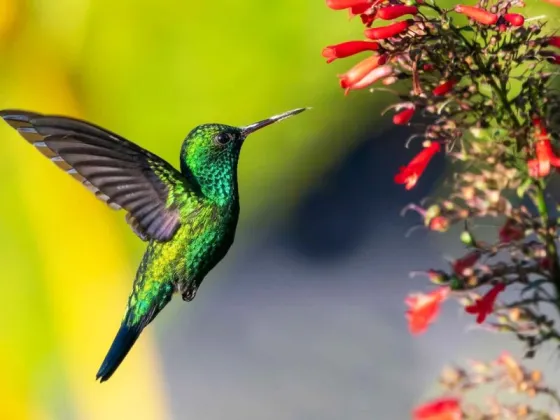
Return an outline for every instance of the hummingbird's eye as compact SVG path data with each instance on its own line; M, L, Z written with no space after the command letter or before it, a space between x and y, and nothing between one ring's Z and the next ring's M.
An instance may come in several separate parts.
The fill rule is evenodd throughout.
M233 139L233 135L229 133L222 132L222 133L217 134L214 139L215 143L221 146L223 146L227 144Z

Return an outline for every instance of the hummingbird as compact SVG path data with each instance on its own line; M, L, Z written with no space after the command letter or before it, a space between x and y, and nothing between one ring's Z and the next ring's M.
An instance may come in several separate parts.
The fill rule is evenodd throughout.
M35 148L115 210L126 210L126 220L135 234L148 244L137 271L119 329L95 378L101 382L108 380L120 365L145 328L171 300L174 294L180 294L184 302L193 300L204 278L224 257L233 243L240 210L237 169L241 148L247 136L260 129L305 111L308 108L298 108L243 127L236 127L217 123L198 125L186 136L180 151L180 170L175 169L171 164L147 150L104 128L79 119L55 115L46 115L20 110L1 110L0 116Z

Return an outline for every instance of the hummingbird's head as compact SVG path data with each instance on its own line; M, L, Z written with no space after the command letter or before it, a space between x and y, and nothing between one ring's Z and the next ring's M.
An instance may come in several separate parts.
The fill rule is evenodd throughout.
M236 177L237 165L242 145L248 135L262 128L302 112L308 108L298 108L243 127L237 127L220 124L205 124L195 127L188 135L183 143L181 153L181 171L191 180L198 184L204 194L219 201L227 199L236 188Z

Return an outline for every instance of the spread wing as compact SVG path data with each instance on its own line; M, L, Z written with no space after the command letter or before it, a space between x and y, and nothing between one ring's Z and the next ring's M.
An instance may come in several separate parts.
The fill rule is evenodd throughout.
M136 234L144 240L151 239L164 242L170 240L180 226L179 211L174 200L175 195L188 190L187 182L182 175L164 160L142 148L115 134L102 128L80 120L58 116L47 116L20 110L2 110L0 115L4 120L29 142L58 166L83 184L99 198L115 209L125 209L128 213L126 218Z

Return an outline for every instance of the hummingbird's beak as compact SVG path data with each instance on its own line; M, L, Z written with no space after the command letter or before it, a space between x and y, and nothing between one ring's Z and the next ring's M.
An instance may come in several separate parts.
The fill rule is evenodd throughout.
M277 122L298 114L310 108L298 108L269 118L249 125L242 128L242 133L244 137L245 137L254 132L262 128Z

